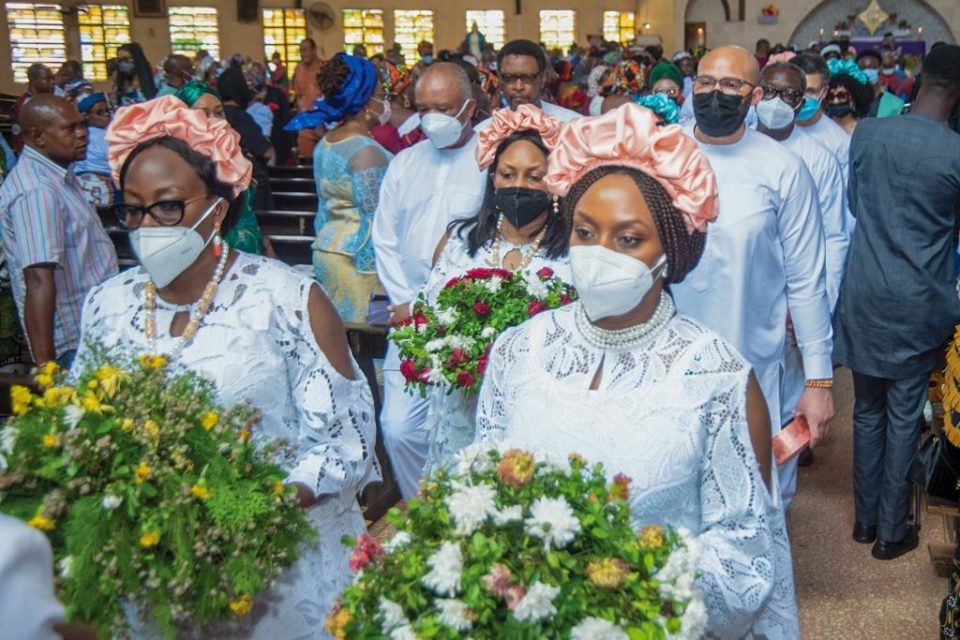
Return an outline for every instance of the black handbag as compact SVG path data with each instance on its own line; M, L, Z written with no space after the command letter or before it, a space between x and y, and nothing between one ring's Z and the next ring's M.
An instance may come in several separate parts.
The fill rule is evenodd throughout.
M960 449L955 446L941 433L931 435L923 442L912 460L908 474L908 479L925 489L928 495L952 502L960 502Z

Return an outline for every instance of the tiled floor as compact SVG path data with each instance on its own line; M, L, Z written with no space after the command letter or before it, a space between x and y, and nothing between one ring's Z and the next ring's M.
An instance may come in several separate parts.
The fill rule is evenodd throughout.
M840 370L835 397L837 416L829 441L817 449L815 465L800 470L798 494L788 515L792 541L803 639L818 640L844 639L925 640L938 638L937 617L941 600L946 594L947 580L935 576L926 546L928 540L940 541L944 539L942 518L924 515L919 549L893 561L881 562L870 556L871 545L859 545L850 538L854 519L852 488L852 385L848 371Z

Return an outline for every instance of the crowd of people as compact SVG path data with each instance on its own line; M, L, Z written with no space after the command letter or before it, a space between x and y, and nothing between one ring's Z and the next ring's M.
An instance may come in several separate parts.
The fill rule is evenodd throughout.
M442 284L474 267L551 272L576 287L579 302L532 318L495 342L479 398L436 392L424 398L408 393L397 347L391 344L384 362L380 434L404 499L415 498L422 479L471 443L507 440L565 456L574 451L634 479L631 501L637 520L686 527L703 543L699 582L714 637L796 638L799 632L785 512L797 490L797 457L777 465L770 438L796 422L806 424L814 448L830 434L835 365L854 371L854 540L870 545L877 560L892 560L918 547L905 472L918 445L929 377L960 318L955 262L960 198L960 47L937 43L922 61L909 61L888 38L881 49L856 51L848 42L814 43L802 52L760 41L753 53L734 45L664 57L661 47L626 47L596 39L564 54L518 39L496 50L473 28L455 53L420 43L417 64L408 67L397 49L368 57L361 48L322 61L308 38L289 83L284 63L171 55L156 74L136 44L122 46L111 69L114 91L97 93L70 61L56 73L37 64L13 116L17 127L0 194L0 237L13 300L34 362L89 363L94 341L162 354L211 378L223 402L250 400L263 412L264 434L296 443L300 455L288 477L322 536L247 620L249 638L318 637L324 613L351 577L341 535L364 530L356 494L381 476L374 450L377 433L372 397L345 341L343 323L367 323L372 300L387 296L392 327L409 323L415 300L434 301ZM274 260L256 213L273 209L268 167L310 158L318 199L311 277ZM141 267L119 275L115 251L93 205L112 204Z

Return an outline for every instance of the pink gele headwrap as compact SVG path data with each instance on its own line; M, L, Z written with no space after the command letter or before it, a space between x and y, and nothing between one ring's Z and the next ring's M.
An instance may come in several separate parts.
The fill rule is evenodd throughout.
M252 175L253 165L243 154L240 144L240 136L225 120L210 118L201 110L187 107L181 100L173 96L166 96L142 103L120 108L109 125L106 136L109 145L108 158L115 183L120 184L120 171L131 152L141 143L161 137L172 137L187 143L193 150L211 159L216 169L217 178L224 183L232 186L236 197L249 186Z
M551 192L563 197L588 172L601 166L616 165L639 169L658 181L666 190L676 208L682 213L688 233L705 231L707 223L715 219L718 212L717 181L707 159L692 138L688 137L679 125L657 126L658 116L645 107L629 103L598 117L580 118L569 121L562 126L559 146L550 154L548 175L544 179Z
M767 64L787 63L797 56L796 52L790 51L785 51L781 53L775 54L768 57Z
M523 131L534 131L539 135L547 149L552 151L557 145L560 137L560 123L537 107L525 104L520 106L515 112L507 107L494 111L490 125L478 133L477 161L481 169L486 169L492 165L496 156L497 150L501 143L515 133Z

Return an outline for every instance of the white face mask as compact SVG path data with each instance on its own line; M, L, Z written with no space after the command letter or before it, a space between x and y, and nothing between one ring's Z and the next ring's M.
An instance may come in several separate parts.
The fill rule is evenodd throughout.
M573 282L588 317L593 322L606 318L623 315L637 307L652 287L656 279L665 273L665 268L655 277L653 272L666 265L666 254L651 268L643 261L625 254L616 252L599 245L576 245L570 247L569 256Z
M133 251L157 288L161 289L165 287L197 260L203 250L213 238L213 234L205 241L195 230L210 214L222 200L222 196L216 200L200 217L192 227L172 226L140 227L130 233L130 240Z
M459 119L470 101L468 99L454 117L443 113L432 112L422 115L420 121L420 127L431 142L438 149L445 149L455 144L459 139L465 126Z
M391 104L388 100L384 100L373 98L382 104L383 108L382 112L377 115L378 120L378 124L382 126L389 122L392 116L392 109Z
M796 113L793 107L784 102L781 98L778 97L771 100L763 100L756 106L758 121L768 129L775 131L781 130L787 127L794 121Z

